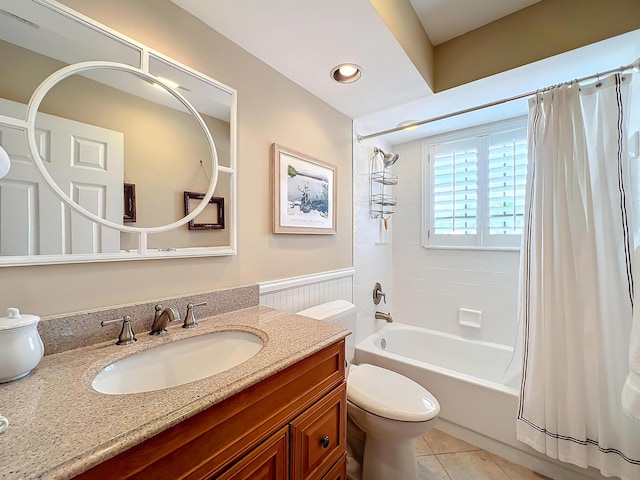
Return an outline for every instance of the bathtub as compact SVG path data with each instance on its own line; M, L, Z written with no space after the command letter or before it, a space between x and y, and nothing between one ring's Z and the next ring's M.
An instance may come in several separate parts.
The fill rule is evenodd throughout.
M501 381L507 365L511 358L513 349L504 345L467 339L454 335L393 322L357 344L355 354L355 363L369 363L398 372L422 385L438 399L441 409L440 418L495 440L521 448L521 444L516 439L515 429L519 390L513 385L504 385Z

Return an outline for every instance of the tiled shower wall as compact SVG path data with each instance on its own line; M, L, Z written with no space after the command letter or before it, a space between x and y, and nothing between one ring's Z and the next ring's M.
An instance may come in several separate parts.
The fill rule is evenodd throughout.
M392 234L395 223L393 217L389 222L389 229L386 242L382 233L381 220L371 218L369 212L369 192L370 162L373 155L373 150L376 146L390 152L389 146L376 140L371 140L361 143L354 141L353 163L354 193L354 264L355 268L354 287L354 302L357 306L358 316L357 333L356 340L360 341L386 322L374 319L375 310L391 313L395 320L397 314L392 273ZM375 282L381 283L383 290L386 294L386 304L381 302L378 306L374 305L372 295ZM356 123L353 134L357 135L358 126Z
M393 152L401 155L394 167L394 172L399 178L395 193L399 200L393 220L393 278L395 319L404 323L498 343L513 345L516 337L517 289L519 258L519 251L432 249L422 248L422 142L418 141L393 147ZM459 308L482 311L481 327L476 328L459 325Z

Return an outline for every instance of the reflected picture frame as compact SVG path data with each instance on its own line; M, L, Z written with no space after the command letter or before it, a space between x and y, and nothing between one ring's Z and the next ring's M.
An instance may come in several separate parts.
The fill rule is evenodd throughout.
M187 223L189 230L216 230L225 228L224 213L224 197L211 197L204 211L199 216ZM184 191L185 216L191 212L192 208L192 200L194 210L205 197L204 193ZM215 221L206 223L198 223L197 220L204 216L215 218ZM212 212L208 211L214 209Z
M135 184L129 183L124 183L124 193L123 216L123 223L132 223L136 222L136 195Z
M289 148L273 143L271 149L272 188L273 206L273 233L280 234L336 234L337 180L337 168L333 165Z

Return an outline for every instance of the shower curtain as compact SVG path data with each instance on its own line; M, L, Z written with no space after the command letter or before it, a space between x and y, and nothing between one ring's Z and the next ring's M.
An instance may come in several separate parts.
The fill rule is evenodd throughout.
M537 94L529 103L529 160L525 214L521 254L519 314L523 330L521 391L517 425L517 439L551 457L583 467L594 466L607 476L618 476L625 480L640 480L640 422L635 422L622 412L621 393L628 370L628 350L632 319L633 289L632 264L633 244L628 195L627 134L626 130L630 77L617 74L591 85L565 84Z

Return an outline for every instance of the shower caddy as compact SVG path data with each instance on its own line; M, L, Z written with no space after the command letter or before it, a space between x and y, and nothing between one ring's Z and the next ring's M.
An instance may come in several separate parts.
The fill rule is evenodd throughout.
M398 177L389 172L387 163L384 160L387 155L380 149L375 146L373 158L371 158L370 175L370 218L379 218L383 220L385 230L387 230L387 221L394 212L393 208L397 205L397 197L390 194L388 187L396 185L398 181Z

